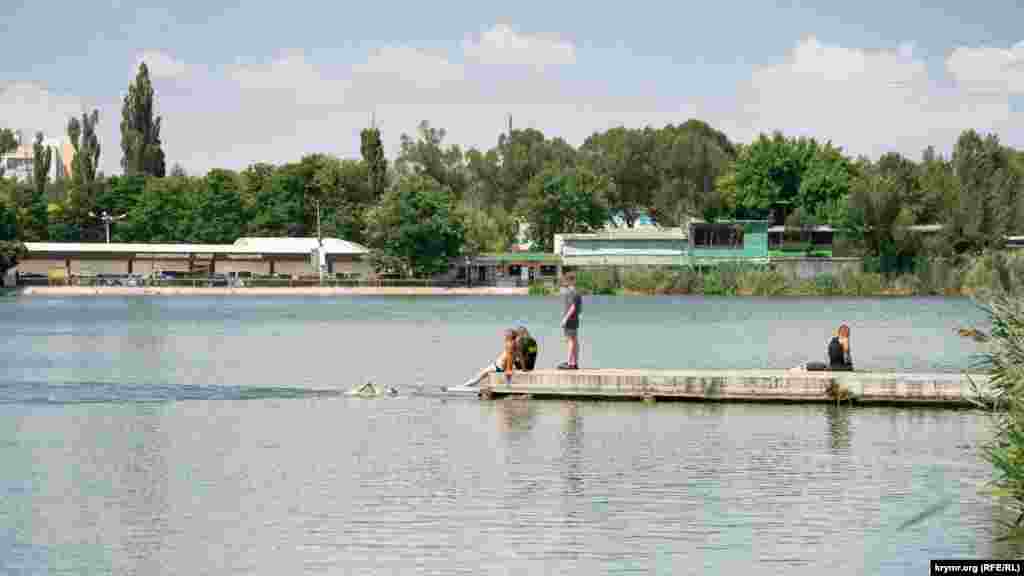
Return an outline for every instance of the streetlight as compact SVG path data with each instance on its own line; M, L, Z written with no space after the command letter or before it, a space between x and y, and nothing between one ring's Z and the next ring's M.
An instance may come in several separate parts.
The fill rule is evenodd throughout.
M89 212L89 216L95 218L99 218L103 223L104 221L106 236L106 243L110 243L110 224L115 221L121 220L127 216L127 214L123 214L119 216L110 216L107 211L103 211L100 216L98 216L92 212Z

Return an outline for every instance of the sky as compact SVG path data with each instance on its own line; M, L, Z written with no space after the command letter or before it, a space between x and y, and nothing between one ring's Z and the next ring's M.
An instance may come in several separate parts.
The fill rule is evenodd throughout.
M398 151L400 134L413 134L422 119L446 131L445 143L482 149L493 147L510 120L514 128L532 127L579 146L590 134L616 126L659 127L699 117L741 143L773 131L831 141L849 154L876 157L893 150L916 160L928 145L947 155L963 129L997 134L1004 144L1024 148L1024 5L1020 0L988 0L976 3L948 0L831 2L738 0L602 3L520 1L508 4L455 1L441 3L177 0L172 8L150 0L102 0L55 3L5 0L0 6L10 58L0 60L0 126L62 136L69 117L94 108L100 111L101 169L108 174L120 173L120 104L141 60L151 69L168 166L179 162L191 175L217 168L241 169L255 162L286 163L315 152L351 157L359 156L359 131L375 120L391 157Z

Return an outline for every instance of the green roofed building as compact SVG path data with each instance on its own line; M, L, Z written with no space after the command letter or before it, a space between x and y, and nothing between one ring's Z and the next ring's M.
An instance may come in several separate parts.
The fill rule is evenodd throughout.
M560 234L555 236L555 253L561 257L564 266L696 266L715 265L721 262L734 261L768 263L768 221L754 220L712 222L692 221L685 230L678 228L639 231L626 229L613 230L590 234Z

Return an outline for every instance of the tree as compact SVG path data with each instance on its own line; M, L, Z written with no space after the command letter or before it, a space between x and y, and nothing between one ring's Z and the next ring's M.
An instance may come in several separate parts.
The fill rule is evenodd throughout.
M192 193L190 224L187 238L189 242L220 244L230 244L243 235L243 213L239 177L236 173L226 170L214 169L196 183Z
M535 246L544 251L552 251L555 233L587 233L603 228L609 218L609 211L605 197L608 187L607 180L584 167L578 167L562 172L550 166L531 181L528 193L519 210L528 225L528 236Z
M428 121L422 121L418 127L416 139L404 133L400 139L400 150L396 163L396 168L400 174L414 174L428 177L451 191L457 199L462 197L469 181L462 150L457 145L443 146L446 130L431 127Z
M72 182L74 187L80 187L84 184L90 184L95 180L101 148L96 133L96 126L98 122L98 110L94 110L91 115L83 113L81 121L74 117L69 120L67 132L75 153L72 163Z
M873 170L855 180L849 203L849 217L843 225L850 238L860 243L867 255L884 258L887 262L912 257L918 250L915 236L911 234L907 228L913 224L913 214L905 199L905 190L896 179ZM886 265L886 272L891 269L892 265Z
M540 130L530 129L514 130L500 136L496 147L484 153L476 150L470 150L466 156L469 171L472 177L466 198L473 207L488 210L500 207L505 213L512 213L526 194L530 181L546 167L551 166L570 168L576 164L576 151L561 138L547 139Z
M381 254L377 261L390 267L394 267L404 275L426 277L446 270L451 259L460 255L465 238L465 226L456 207L454 194L445 186L425 175L411 174L402 178L367 215L367 234L370 246Z
M743 148L735 162L736 206L739 217L763 217L776 207L789 207L783 212L787 213L801 206L806 213L823 216L823 211L846 198L856 173L854 165L840 150L829 143L821 145L815 140L807 138L789 139L776 131L771 137L761 134L755 142Z
M658 166L657 151L657 133L649 128L638 130L619 127L588 137L580 150L581 162L595 174L601 176L608 183L607 198L609 207L614 216L621 216L627 227L632 228L636 220L653 205L654 195L661 182Z
M257 236L277 236L300 237L307 235L304 223L304 193L305 183L296 164L289 164L276 169L270 174L262 174L261 177L266 177L255 196L255 209L249 222L248 233Z
M119 228L119 234L129 241L163 243L181 242L191 235L191 227L196 221L192 206L196 193L197 182L189 177L147 178L143 191L124 222Z
M368 169L369 187L375 200L379 199L383 194L387 186L387 162L384 152L380 130L375 127L361 130L361 155Z
M517 227L514 219L499 207L490 210L486 210L463 204L459 208L462 219L466 227L466 236L463 253L467 255L474 256L487 252L503 252L507 250L512 242L512 235L509 230L514 232Z
M313 198L320 200L321 222L323 235L337 237L356 242L362 242L365 234L365 212L379 200L374 189L375 180L370 163L364 161L326 157L313 175L311 183L307 187Z
M3 195L0 195L0 279L4 276L9 269L17 265L19 259L25 255L25 247L17 239L18 228L17 223L17 212L12 202Z
M0 129L0 156L3 156L17 149L18 145L17 137L13 131L4 127L3 129ZM0 162L0 178L4 177L5 168L4 163Z
M984 138L972 129L962 133L955 146L950 166L953 184L943 192L941 219L944 225L941 235L943 242L954 254L979 253L985 250L1002 248L1005 235L1019 229L1024 199L1024 182L1012 163L1013 152L1000 145L998 137L990 135Z
M29 207L29 216L24 227L26 239L32 241L41 241L47 239L47 211L48 203L46 192L53 155L52 149L43 145L43 133L38 131L33 147L33 192Z
M129 84L128 94L124 97L120 127L123 156L120 163L125 175L144 174L159 177L165 176L165 158L160 139L161 117L154 117L154 93L146 64L141 62L135 80Z
M726 211L725 200L716 185L727 173L735 159L736 149L724 134L698 120L690 120L678 127L670 125L658 131L658 167L660 174L660 183L652 202L652 215L659 224L680 226L685 224L687 215L699 215L711 221Z

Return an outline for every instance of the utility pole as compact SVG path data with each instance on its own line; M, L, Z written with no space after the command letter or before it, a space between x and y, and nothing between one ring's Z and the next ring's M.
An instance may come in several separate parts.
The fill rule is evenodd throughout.
M323 244L321 230L321 222L320 199L318 196L315 201L317 225L317 240L318 244L317 255L317 262L316 262L319 273L319 278L322 285L324 278L324 267L321 263Z

